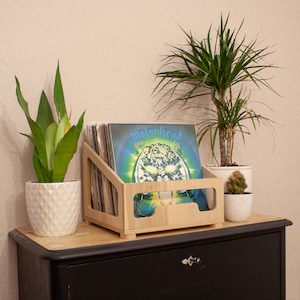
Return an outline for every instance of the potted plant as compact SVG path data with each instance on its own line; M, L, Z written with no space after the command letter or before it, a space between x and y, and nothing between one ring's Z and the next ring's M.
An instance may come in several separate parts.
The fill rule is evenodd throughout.
M212 27L209 28L206 38L199 40L192 34L183 30L186 38L186 46L172 46L172 52L165 57L162 67L155 75L159 80L155 87L154 92L162 95L157 102L159 117L180 110L181 116L188 111L196 116L197 135L199 144L208 133L210 137L210 148L218 167L225 167L230 173L226 175L227 180L229 175L238 164L233 160L234 142L236 133L240 133L245 142L245 135L250 133L248 126L253 126L255 130L260 123L269 125L273 122L250 107L250 95L247 91L246 84L252 82L255 87L265 87L274 92L267 79L263 77L262 72L275 66L263 62L270 54L268 47L258 47L256 39L246 43L245 37L238 41L243 21L237 29L230 29L229 24L229 14L225 20L222 18L215 37L212 37ZM218 160L215 149L218 141L220 158ZM248 185L251 186L251 178ZM190 115L186 116L191 119Z
M226 183L227 191L224 195L224 211L226 220L238 222L247 220L251 214L252 207L253 201L253 194L251 193L245 192L247 185L246 180L243 174L239 171L234 171Z
M51 106L44 91L41 94L36 120L32 119L29 110L29 105L22 95L20 83L17 77L15 78L16 82L16 93L18 102L22 109L25 115L31 130L31 134L20 133L27 137L33 145L33 166L38 181L28 181L25 185L26 204L29 219L34 233L43 236L60 236L70 234L76 230L79 219L81 198L81 180L64 181L67 170L71 160L77 149L78 142L82 129L84 121L84 111L81 115L76 125L71 125L71 115L67 113L60 73L59 64L57 66L54 87L54 102L52 106L55 107L56 116L52 111Z

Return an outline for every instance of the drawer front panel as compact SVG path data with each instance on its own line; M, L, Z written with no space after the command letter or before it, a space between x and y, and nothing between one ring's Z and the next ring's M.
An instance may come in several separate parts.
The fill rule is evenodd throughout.
M239 300L281 300L281 256L280 252L281 236L280 232L205 244L186 247L179 245L170 250L146 253L90 263L69 266L69 299L75 300L90 299L122 299L126 296L130 299L181 299L185 300L190 299L218 300L222 299Z

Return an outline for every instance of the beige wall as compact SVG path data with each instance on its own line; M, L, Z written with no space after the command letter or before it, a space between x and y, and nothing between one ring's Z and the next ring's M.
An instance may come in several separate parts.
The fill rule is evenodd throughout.
M13 300L18 299L16 253L15 245L7 236L8 232L16 227L28 224L24 199L24 182L34 177L31 164L31 147L26 139L18 135L18 131L27 131L28 127L16 100L14 76L17 75L21 82L25 96L34 108L43 87L48 91L53 81L57 61L59 58L66 99L72 108L74 119L86 108L86 121L125 121L132 122L153 121L155 116L152 110L154 100L151 94L154 85L152 71L156 71L159 66L161 57L167 50L166 43L175 44L183 42L183 36L177 24L203 37L211 23L218 24L220 13L226 14L230 11L232 24L236 25L245 17L245 28L248 37L255 37L259 31L259 40L268 45L275 45L276 52L272 56L273 62L281 67L268 75L273 76L272 84L283 97L278 97L268 91L253 92L254 100L263 101L272 106L273 114L269 114L278 122L273 135L266 127L247 138L246 148L242 143L236 153L240 163L252 164L254 168L255 212L284 216L292 220L295 224L287 229L287 300L300 300L300 229L299 174L294 167L300 166L300 121L300 55L300 0L262 0L245 1L224 0L220 1L202 0L134 0L106 0L65 1L1 0L0 5L0 134L1 195L0 208L0 299ZM79 177L81 172L78 154L69 169L68 177ZM211 161L206 149L202 144L201 149L203 164Z

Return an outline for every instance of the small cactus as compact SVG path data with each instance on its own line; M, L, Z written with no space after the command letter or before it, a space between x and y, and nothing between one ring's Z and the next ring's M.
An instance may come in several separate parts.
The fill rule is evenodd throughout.
M244 175L239 171L235 171L230 177L226 184L227 189L229 194L244 194L244 192L247 187L246 181Z

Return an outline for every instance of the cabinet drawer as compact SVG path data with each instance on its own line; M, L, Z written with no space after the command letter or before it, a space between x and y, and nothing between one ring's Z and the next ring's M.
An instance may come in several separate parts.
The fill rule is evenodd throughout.
M280 250L281 244L280 232L264 234L216 242L186 246L179 244L168 250L153 249L134 254L107 260L100 260L82 264L72 265L68 267L68 276L69 300L95 299L118 300L125 298L131 299L155 300L181 299L185 300L192 299L217 300L225 299L236 300L277 300L281 299L282 280L281 275L281 267L282 259Z

